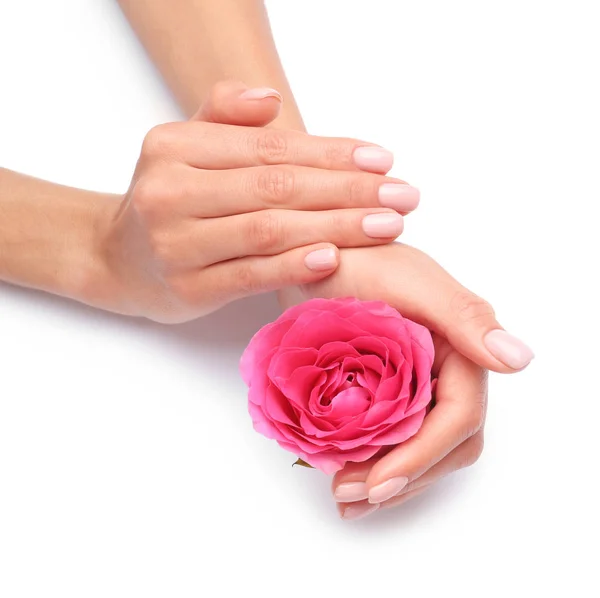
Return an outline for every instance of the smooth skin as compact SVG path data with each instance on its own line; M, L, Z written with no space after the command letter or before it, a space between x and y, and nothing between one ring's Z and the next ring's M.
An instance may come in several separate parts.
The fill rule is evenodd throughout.
M245 294L277 289L283 306L314 296L356 296L362 299L382 299L433 330L436 336L437 404L417 436L382 458L347 468L335 476L333 489L343 518L362 517L376 507L398 504L419 493L436 479L475 460L481 449L486 392L484 368L507 373L521 370L534 356L521 341L501 330L488 304L469 292L422 252L389 242L401 229L399 215L408 213L418 205L418 191L399 180L385 177L392 164L392 154L372 144L353 140L316 138L306 134L303 122L278 57L262 0L147 0L119 0L122 9L190 120L159 126L147 135L130 189L121 196L72 189L0 169L0 279L58 294L104 309L165 322L178 322L197 317Z
M483 432L487 401L487 368L502 372L512 371L487 350L485 339L487 335L501 329L490 305L463 287L430 258L414 248L399 243L367 251L360 249L344 250L341 267L326 281L308 285L301 299L317 296L329 297L352 295L365 300L382 299L410 318L429 327L433 332L436 354L432 373L437 379L435 390L436 405L427 416L417 435L382 457L358 464L349 464L333 478L332 491L342 518L357 519L378 509L399 505L420 493L440 478L477 461L483 449ZM358 279L354 274L357 270L364 274Z
M394 243L379 247L341 249L339 268L327 278L290 289L280 298L284 308L317 297L327 298L353 296L363 300L384 300L405 316L428 327L433 333L436 354L432 373L437 379L435 390L436 403L417 435L380 458L361 463L350 463L333 477L332 492L342 518L348 520L363 518L378 509L398 506L420 494L444 476L475 463L482 453L488 392L488 370L510 374L526 367L533 357L531 350L520 341L502 329L490 304L464 287L427 255L408 245ZM211 114L210 119L231 119L232 114Z
M216 123L217 116L206 107L191 121L158 126L147 135L130 188L100 239L101 252L117 288L126 288L127 303L117 307L122 314L141 315L163 323L182 322L207 314L233 300L248 295L316 281L334 271L338 263L338 248L375 245L392 241L403 231L403 217L396 211L381 207L379 188L406 187L403 181L360 170L362 156L382 151L357 140L320 138L297 132ZM243 84L225 83L215 86L212 95L224 98L220 116L225 121L224 106L237 116L237 106L248 103ZM264 104L265 112L277 116L279 100L271 98L250 101ZM209 106L220 106L211 97Z
M281 100L277 92L250 89L238 82L217 84L205 104L190 121L159 125L147 134L130 187L123 196L109 196L66 188L6 171L0 171L0 279L64 295L107 310L166 323L182 322L197 318L243 296L316 281L334 271L338 264L338 247L369 246L390 242L403 231L403 216L418 204L418 192L399 179L383 176L393 163L390 152L358 140L314 137L301 132L217 123L217 117L232 123L243 117L251 124L272 122L280 112ZM390 209L390 189L399 189L402 202Z

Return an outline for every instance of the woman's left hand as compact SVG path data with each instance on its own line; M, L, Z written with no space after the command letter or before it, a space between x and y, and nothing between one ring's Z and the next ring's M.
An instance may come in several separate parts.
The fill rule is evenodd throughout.
M361 463L349 463L334 476L332 488L341 516L346 519L358 519L381 507L396 506L419 494L443 476L474 463L479 457L483 448L483 436L487 399L487 369L507 373L520 371L527 366L533 357L531 350L522 342L502 329L490 305L461 285L431 258L413 247L395 243L388 246L342 250L340 268L332 276L320 282L305 286L296 293L295 304L317 296L329 298L351 296L364 300L381 300L398 309L402 315L428 327L433 333L436 354L432 373L437 380L435 391L435 406L426 417L423 426L414 437L394 448L384 456Z

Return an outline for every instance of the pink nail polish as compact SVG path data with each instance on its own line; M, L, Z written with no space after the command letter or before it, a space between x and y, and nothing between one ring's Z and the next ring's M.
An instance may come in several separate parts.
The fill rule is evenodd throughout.
M420 198L420 194L418 189L406 184L399 184L387 183L380 186L378 194L379 196L379 201L381 205L401 212L409 212L413 210L418 206Z
M337 486L334 493L334 497L337 502L353 502L366 499L368 495L366 484L362 482L349 482L347 483L343 483Z
M369 498L368 496L369 503L377 504L385 501L396 495L404 489L408 482L408 477L394 477L372 488L369 492Z
M306 255L304 261L307 268L316 271L323 271L333 269L337 264L337 255L333 248L323 248L325 249L316 250Z
M342 518L346 520L355 520L360 519L374 512L379 508L379 504L375 504L361 503L363 504L350 505L343 511Z
M365 234L370 237L375 238L395 238L401 234L403 230L403 218L400 214L390 213L378 213L365 216L362 221L362 227Z
M383 148L372 146L362 146L354 149L353 158L356 166L362 170L380 173L387 173L392 168L394 159L392 153Z
M501 329L496 329L487 333L484 338L484 343L489 352L497 359L512 369L519 370L527 366L534 357L533 351L524 343L516 337Z
M283 99L281 95L277 90L270 88L264 87L262 88L254 88L244 91L239 97L246 100L261 100L269 97L277 99L282 103Z

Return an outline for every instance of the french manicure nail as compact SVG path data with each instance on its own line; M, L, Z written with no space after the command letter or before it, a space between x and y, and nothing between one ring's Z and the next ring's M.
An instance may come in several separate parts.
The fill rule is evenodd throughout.
M501 329L496 329L487 333L484 338L484 343L486 347L494 357L512 369L519 370L527 366L534 357L533 351L524 343L516 337Z
M335 490L334 497L337 502L353 502L366 499L368 496L367 487L365 483L361 482L350 482L339 484Z
M282 95L276 90L271 88L265 87L260 88L255 88L249 89L242 93L239 97L246 100L261 100L270 97L274 98L282 102L283 100Z
M372 504L364 503L362 504L350 505L345 509L341 515L342 519L349 520L356 520L364 517L370 514L375 511L379 508L379 504Z
M378 213L365 216L362 221L362 227L365 234L370 237L375 238L394 238L400 235L403 230L403 218L400 214L392 213Z
M357 167L363 170L381 173L386 173L392 168L394 159L392 153L383 148L372 146L362 146L354 149L353 158Z
M374 487L369 491L369 495L368 497L369 503L376 504L383 502L395 496L404 489L408 482L408 477L394 477Z
M378 194L380 205L402 212L408 212L413 210L418 206L420 198L420 194L418 189L406 184L401 184L387 183L380 186Z
M337 256L335 251L331 248L322 249L316 250L306 255L304 261L307 268L316 271L320 271L329 270L335 267L337 263Z

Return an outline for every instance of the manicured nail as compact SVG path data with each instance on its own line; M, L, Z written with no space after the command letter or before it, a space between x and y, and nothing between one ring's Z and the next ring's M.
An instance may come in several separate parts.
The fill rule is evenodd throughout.
M364 517L370 514L375 511L379 508L379 504L374 504L362 503L364 504L349 505L343 512L341 516L343 520L356 520Z
M403 230L403 218L400 214L390 213L378 213L365 216L362 221L362 227L365 234L370 237L375 238L394 238L400 235Z
M484 343L486 347L494 357L512 369L519 370L527 366L534 357L533 351L524 343L519 339L502 329L496 329L487 333L484 338Z
M354 162L361 170L371 171L381 173L386 173L392 168L394 159L392 153L383 148L371 146L363 146L355 149L353 155Z
M343 483L337 486L334 493L335 500L339 502L353 502L363 500L368 497L367 487L365 483L361 482L351 482L347 483Z
M374 487L369 491L369 495L368 497L369 503L376 504L383 502L395 496L404 489L408 482L408 477L394 477Z
M306 266L310 269L316 271L320 271L329 270L335 267L337 263L337 256L335 251L331 248L322 249L316 250L306 255L304 261Z
M283 100L282 95L276 90L271 88L264 87L260 88L255 88L249 89L241 94L239 97L246 100L261 100L269 97L274 98L282 102Z
M406 184L401 184L387 183L380 186L378 194L381 205L401 212L409 212L413 210L418 206L420 198L420 193L418 189Z

